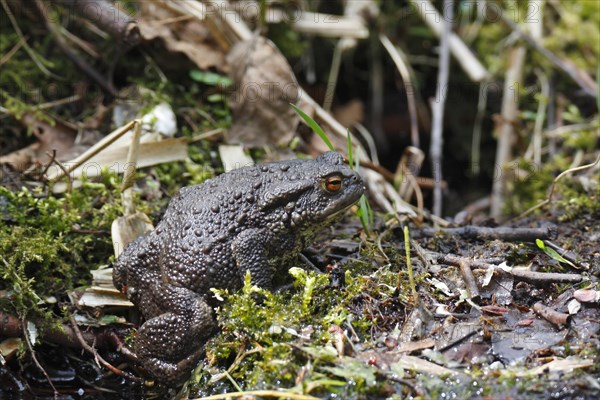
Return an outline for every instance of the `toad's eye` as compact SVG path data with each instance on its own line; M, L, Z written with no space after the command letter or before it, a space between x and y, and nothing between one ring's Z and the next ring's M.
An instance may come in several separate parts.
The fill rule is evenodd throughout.
M342 177L338 175L334 175L323 179L322 184L323 188L327 191L331 193L336 192L341 189L342 185Z

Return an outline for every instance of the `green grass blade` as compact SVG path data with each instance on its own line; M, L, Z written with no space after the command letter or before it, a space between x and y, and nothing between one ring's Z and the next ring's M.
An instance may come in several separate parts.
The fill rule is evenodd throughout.
M326 134L316 121L295 105L290 103L291 106L294 110L304 121L323 141L327 145L330 150L334 151L334 147L329 139Z
M355 167L354 166L353 159L353 152L351 140L351 136L348 128L347 130L347 144L348 162L351 168Z

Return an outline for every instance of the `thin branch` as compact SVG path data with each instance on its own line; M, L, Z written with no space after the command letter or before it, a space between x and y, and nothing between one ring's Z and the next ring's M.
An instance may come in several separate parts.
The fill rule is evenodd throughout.
M0 3L4 9L12 25L15 32L23 42L23 46L28 54L32 60L41 71L48 76L52 77L61 81L64 81L65 79L53 73L46 68L42 61L43 59L30 47L25 38L11 10L5 0L0 0Z
M93 4L84 1L74 0L56 0L61 4L67 7L71 7L74 11L99 27L107 31L113 36L129 47L137 45L141 39L139 28L135 20L128 15L126 11L118 7L117 5L105 0L95 0Z
M517 280L531 283L538 286L545 286L551 283L572 283L570 284L580 283L583 279L582 274L558 273L550 273L505 267L505 268L486 262L487 260L473 259L452 254L448 254L432 253L437 255L437 262L451 265L460 266L463 262L471 268L491 269L495 271L502 271L511 275Z
M509 50L508 59L508 66L504 83L501 113L502 118L497 128L498 132L497 134L498 140L496 152L495 166L498 172L494 178L492 188L490 212L492 217L501 217L504 200L506 182L507 178L504 169L506 165L511 159L511 149L514 132L513 124L517 118L518 104L518 91L521 86L522 74L526 51L525 47L517 47Z
M551 138L556 138L575 132L590 129L596 129L600 128L600 121L592 121L588 123L584 123L568 125L561 126L548 130L544 131L544 136Z
M342 41L338 40L336 44L332 58L331 64L326 90L325 96L323 104L323 109L330 113L339 76L339 70L340 68L343 50Z
M137 382L143 382L143 379L134 376L120 369L115 367L102 358L93 347L88 344L83 337L73 316L70 314L69 319L70 321L76 336L79 341L82 348L91 353L98 362L106 368L117 375L122 376L130 380Z
M514 242L524 241L533 242L537 239L545 240L555 238L557 234L557 230L554 225L538 228L527 228L499 227L495 228L475 226L470 225L458 228L447 228L443 229L425 228L413 231L413 237L431 237L437 234L443 234L464 239L494 240L498 239L503 241Z
M392 43L386 35L381 34L379 37L381 42L394 62L402 78L404 85L407 98L408 109L410 118L411 132L411 140L412 146L420 148L418 125L417 109L415 95L415 86L412 81L410 72L404 57L400 49L393 45Z
M515 218L513 219L519 219L524 217L539 208L548 204L552 201L552 197L555 189L555 185L556 185L558 181L568 174L593 167L600 162L600 153L593 163L592 163L581 166L568 169L564 171L555 178L550 186L548 198L542 201L536 205L530 208Z
M23 320L22 323L23 336L25 339L27 346L30 351L32 358L34 362L38 368L43 374L53 391L55 399L59 398L58 397L59 393L53 384L50 377L37 358L30 339L26 324L27 324L25 320Z
M435 101L432 100L433 123L431 135L430 154L434 182L433 199L433 205L432 210L434 215L441 217L442 209L442 189L441 185L442 177L443 119L444 121L444 108L447 94L445 89L447 89L449 73L449 40L453 18L453 0L444 0L443 32L440 39L440 53L436 95Z
M1 66L10 60L15 53L24 45L26 41L26 37L20 37L19 41L7 53L0 58L0 66Z
M536 166L541 166L541 161L542 135L543 126L546 115L546 110L548 103L548 99L550 91L550 86L548 78L542 70L536 68L535 72L541 85L541 90L535 122L534 128L532 145L533 149L533 161Z
M128 153L121 190L123 207L124 207L124 215L129 216L135 214L135 206L133 196L133 191L132 187L135 179L135 175L137 168L137 164L139 145L141 135L142 127L141 121L136 119L135 121L133 134L131 138L131 142Z
M72 191L73 184L72 183L72 179L63 163L56 159L56 150L54 149L52 155L48 152L46 152L46 156L47 154L51 159L47 166L46 167L43 173L44 176L48 170L48 169L52 163L54 163L59 167L62 172L67 178L67 193L71 193Z
M308 395L298 394L286 391L270 390L257 390L251 391L236 392L214 395L200 398L192 399L193 400L225 400L243 398L251 398L255 397L274 398L279 399L284 398L292 400L318 400L318 398L313 396Z
M75 51L70 47L63 36L60 31L51 20L47 18L44 5L41 0L35 0L35 4L39 14L39 16L44 22L48 30L58 46L69 59L82 71L87 75L99 86L105 91L114 97L118 97L118 92L112 83L108 81Z
M380 164L378 157L376 144L372 135L365 126L358 122L354 122L353 126L356 130L361 135L365 142L368 148L369 154L370 159L372 160L374 164Z
M107 135L75 159L72 162L66 169L66 171L62 171L49 177L52 182L56 182L57 181L66 175L68 175L78 167L88 160L113 143L118 139L129 131L134 125L136 121L130 121L130 122Z
M476 279L475 278L471 269L471 264L470 260L464 258L459 260L458 264L461 274L469 292L469 296L472 300L476 300L480 298L480 294Z
M461 38L451 31L448 36L449 44L452 54L456 60L472 81L477 82L482 82L490 76L486 69L469 48L461 39ZM429 0L412 0L411 3L419 15L431 29L435 35L439 37L443 35L440 22L441 17L435 8Z
M567 326L570 322L571 316L568 314L559 312L538 302L533 305L532 310L536 313L544 318L550 322L558 326Z
M480 171L480 152L482 127L487 101L487 86L488 81L485 81L479 84L479 94L476 114L473 128L473 132L471 148L471 161L472 169L471 173L475 176L479 175Z

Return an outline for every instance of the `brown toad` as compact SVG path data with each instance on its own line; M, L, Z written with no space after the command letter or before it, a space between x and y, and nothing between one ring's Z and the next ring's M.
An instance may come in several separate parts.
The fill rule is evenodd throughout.
M215 329L210 288L238 289L242 286L244 274L249 270L253 283L272 290L272 279L276 269L282 267L308 245L319 229L331 223L337 215L358 201L364 190L364 184L358 173L346 166L340 153L328 152L313 160L291 160L241 168L219 176L202 184L183 188L172 199L162 220L154 231L132 242L114 264L113 278L115 286L126 293L145 318L135 337L134 349L144 369L160 381L173 382L186 378L199 359L204 342Z

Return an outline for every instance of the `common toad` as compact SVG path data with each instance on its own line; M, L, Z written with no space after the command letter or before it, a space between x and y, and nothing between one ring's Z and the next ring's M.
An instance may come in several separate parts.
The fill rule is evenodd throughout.
M287 260L294 257L308 245L319 229L331 223L338 214L357 202L365 189L360 175L344 164L341 154L328 152L313 160L292 160L245 167L221 175L199 185L184 187L172 198L163 218L154 231L132 242L114 264L113 282L139 309L145 321L137 331L133 346L142 367L159 381L176 382L186 377L199 360L205 341L217 327L211 311L215 303L209 288L239 289L242 285L244 276L249 270L253 284L272 290L272 279L277 268L284 268Z

